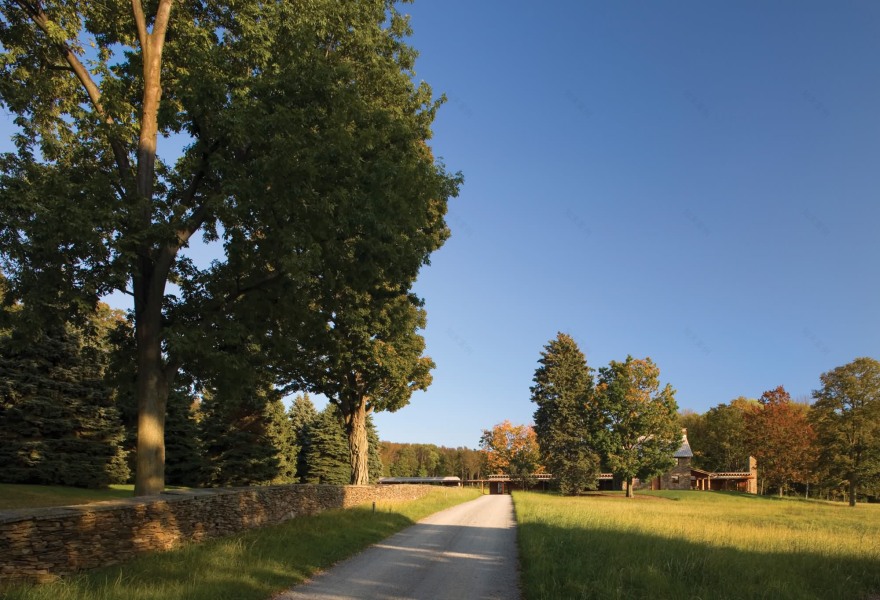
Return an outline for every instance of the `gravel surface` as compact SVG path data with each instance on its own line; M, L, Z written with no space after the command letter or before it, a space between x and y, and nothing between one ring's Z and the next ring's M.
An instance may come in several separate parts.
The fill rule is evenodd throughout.
M518 585L516 532L512 501L506 494L482 497L435 514L332 568L309 581L277 596L274 600L341 600L345 599L422 600L473 600L493 599L516 600L520 598Z

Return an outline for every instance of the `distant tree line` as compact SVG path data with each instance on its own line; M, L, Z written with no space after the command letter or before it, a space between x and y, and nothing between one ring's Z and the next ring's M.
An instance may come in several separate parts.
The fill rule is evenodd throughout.
M430 444L397 443L382 441L380 453L384 476L403 477L430 477L457 476L464 480L481 478L486 472L485 455L478 450L462 447L452 448Z

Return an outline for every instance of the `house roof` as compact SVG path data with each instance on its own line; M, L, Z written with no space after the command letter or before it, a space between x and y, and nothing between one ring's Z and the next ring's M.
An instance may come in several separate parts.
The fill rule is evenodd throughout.
M682 443L678 450L674 453L673 458L693 458L694 455L691 449L688 441L687 436L686 430L682 430Z

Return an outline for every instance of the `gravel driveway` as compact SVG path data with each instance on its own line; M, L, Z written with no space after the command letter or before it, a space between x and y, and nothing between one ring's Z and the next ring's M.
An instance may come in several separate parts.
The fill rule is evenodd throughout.
M345 599L420 600L486 600L490 599L519 600L518 585L516 532L512 501L506 494L482 497L435 514L332 568L309 581L277 596L275 600L341 600Z

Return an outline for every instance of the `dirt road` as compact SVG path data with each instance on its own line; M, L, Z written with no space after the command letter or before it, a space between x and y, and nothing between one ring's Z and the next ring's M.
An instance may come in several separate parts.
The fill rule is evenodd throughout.
M511 497L504 495L482 497L435 514L334 567L310 581L278 596L275 600L341 600L345 599L420 600L487 600L492 599L519 600L516 533Z

